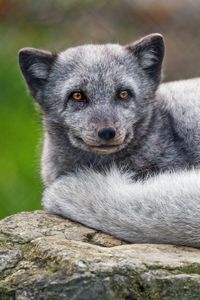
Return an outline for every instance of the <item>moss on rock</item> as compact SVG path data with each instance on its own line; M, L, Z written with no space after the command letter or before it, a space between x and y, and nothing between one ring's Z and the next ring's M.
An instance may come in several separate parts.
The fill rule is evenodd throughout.
M196 249L166 245L127 244L112 237L81 225L41 211L20 213L0 221L0 300L14 299L19 300L69 300L154 300L200 300L200 251Z

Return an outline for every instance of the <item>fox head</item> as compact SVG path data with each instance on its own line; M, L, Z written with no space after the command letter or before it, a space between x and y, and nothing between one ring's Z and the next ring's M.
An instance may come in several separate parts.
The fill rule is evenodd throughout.
M46 127L51 127L51 131L57 126L62 129L64 139L74 147L102 155L118 152L127 146L130 142L134 141L136 129L149 119L151 115L156 90L160 82L162 64L164 53L164 43L161 34L151 34L132 44L124 46L116 44L94 45L86 45L70 48L58 54L31 48L22 48L19 53L19 63L30 93L40 105Z

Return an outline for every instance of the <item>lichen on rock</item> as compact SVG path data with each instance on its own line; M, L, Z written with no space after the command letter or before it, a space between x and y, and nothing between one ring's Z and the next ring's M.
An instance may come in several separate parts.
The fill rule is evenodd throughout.
M115 238L82 225L42 211L24 212L6 218L0 221L0 300L12 299L21 300L66 300L70 299L77 300L147 300L191 300L200 300L200 251L197 249L167 245L135 244L128 244Z

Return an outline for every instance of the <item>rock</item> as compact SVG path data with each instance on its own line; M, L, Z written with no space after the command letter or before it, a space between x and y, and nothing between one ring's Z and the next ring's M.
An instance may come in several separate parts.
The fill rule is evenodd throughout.
M0 300L14 299L19 300L66 300L70 299L77 300L152 300L191 300L200 300L200 250L191 248L166 245L136 244L127 244L110 236L65 219L41 211L20 213L6 218L0 221Z

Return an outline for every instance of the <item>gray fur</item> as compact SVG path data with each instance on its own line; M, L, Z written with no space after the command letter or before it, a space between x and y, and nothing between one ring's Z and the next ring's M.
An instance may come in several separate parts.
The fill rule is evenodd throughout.
M162 37L154 33L131 45L123 46L110 44L104 45L87 45L69 49L57 55L51 55L47 52L27 48L20 51L20 65L31 93L40 105L43 115L45 135L42 159L42 175L46 188L43 199L43 205L45 209L107 232L132 242L149 242L181 244L200 247L199 225L200 213L199 167L200 127L200 79L196 79L163 84L157 89L159 85L164 48ZM112 141L102 141L98 136L98 130L105 127L114 127L117 134ZM88 101L77 103L68 96L73 92L81 89L87 96ZM120 90L130 91L128 100L120 100L116 92Z

